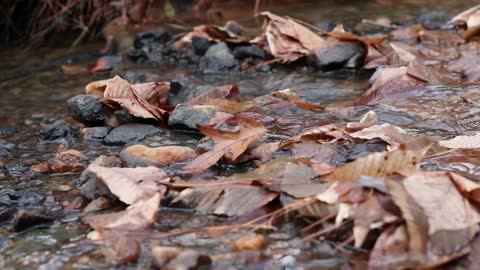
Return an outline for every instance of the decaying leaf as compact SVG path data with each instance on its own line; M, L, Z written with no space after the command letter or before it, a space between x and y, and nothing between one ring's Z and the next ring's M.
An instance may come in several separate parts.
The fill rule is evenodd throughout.
M480 79L480 64L478 60L479 56L477 54L470 52L462 52L459 58L449 63L448 70L451 71L460 73L465 74L469 81L476 82ZM479 10L479 17L478 15L479 23L480 27L480 8Z
M362 130L349 134L351 137L369 140L375 138L379 138L388 143L392 147L390 148L395 148L401 145L404 145L413 138L407 134L404 130L400 128L390 124L383 124L381 125L376 125L362 129Z
M159 207L160 201L163 196L159 192L152 194L152 196L144 198L131 205L123 211L112 213L95 215L91 215L84 217L84 222L91 226L94 229L98 231L107 230L134 231L139 231L147 229L151 227L155 221Z
M439 141L439 144L444 147L456 149L463 149L480 148L480 133L478 133L472 136L463 136L463 135L455 137L449 140Z
M50 159L47 163L48 165L48 169L52 172L58 173L71 172L80 172L84 170L88 161L88 157L81 152L73 149L68 149L70 150L63 151L56 153L54 158Z
M466 39L468 39L476 34L480 31L480 5L478 5L466 10L452 18L449 22L450 23L455 23L459 22L463 24L463 27L465 30L462 36Z
M193 30L181 38L176 44L176 49L181 51L185 44L191 44L193 37L202 37L214 42L242 43L248 43L252 38L240 35L239 35L231 31L226 27L223 27L215 25L201 25L193 27Z
M218 99L228 99L239 100L239 90L237 85L233 84L234 85L226 85L222 86L214 87L210 89L204 93L197 96L193 98L186 102L186 104L191 105L210 105L211 102Z
M190 172L205 170L213 165L223 156L230 161L235 161L247 148L251 143L266 133L266 128L260 123L252 119L251 119L238 115L235 118L238 126L238 130L231 132L229 132L218 129L211 125L199 126L198 129L205 135L212 139L215 145L213 150L204 153L196 158L186 166L184 168L185 171Z
M261 14L266 18L265 22L266 26L264 31L270 52L274 56L282 60L282 62L292 62L310 53L315 48L320 47L325 40L317 34L307 28L289 17L285 18L274 14L270 12L262 12Z
M346 124L345 130L348 132L355 132L372 126L376 124L377 124L378 120L377 114L373 111L369 111L361 118L359 122L350 122Z
M373 153L349 163L342 167L335 169L333 173L324 178L324 181L352 181L356 180L362 176L382 177L397 172L407 173L416 171L418 169L421 158L423 154L423 151L405 151L400 149L389 152Z
M267 191L263 187L244 185L224 185L220 186L191 188L184 189L174 201L180 201L180 200L194 208L199 212L211 214L231 216L236 216L244 214L263 206L277 197L278 193Z
M97 176L109 189L116 196L123 202L127 204L132 204L144 198L157 193L162 194L166 193L166 188L165 184L169 181L166 174L161 169L154 167L121 168L115 167L104 167L92 164L88 168L91 172Z
M164 83L155 82L136 84L132 84L118 76L111 79L93 82L86 86L86 93L99 93L103 92L103 102L114 109L119 109L120 107L126 110L131 114L138 117L155 119L162 121L164 114L167 112L159 107L166 105L170 88L170 83Z

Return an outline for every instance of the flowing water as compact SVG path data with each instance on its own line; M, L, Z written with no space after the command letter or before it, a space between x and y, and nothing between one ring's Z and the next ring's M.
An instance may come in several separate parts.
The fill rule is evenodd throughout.
M65 211L64 206L80 196L74 185L79 173L59 174L45 174L32 172L29 167L52 158L60 143L41 140L40 132L43 126L62 120L73 127L79 125L67 115L66 99L82 93L88 81L104 78L87 72L74 75L62 72L59 65L39 71L31 68L58 59L68 59L70 55L85 53L86 57L77 58L72 64L86 67L95 64L94 55L103 44L92 44L71 51L65 48L35 49L27 52L17 49L3 50L0 54L0 73L7 74L23 69L32 71L0 82L0 146L8 151L0 160L0 269L34 269L42 265L46 269L120 269L106 262L99 256L95 245L84 240L89 228L81 222L82 211ZM282 116L282 122L276 122L267 128L283 135L292 135L307 127L343 120L356 120L369 110L376 111L381 123L392 123L413 132L439 139L451 138L459 132L468 133L479 129L479 87L455 89L438 86L406 99L392 99L383 105L351 107L353 103L368 87L369 73L344 71L331 73L312 72L299 68L282 68L266 73L241 73L214 75L203 75L177 66L165 65L160 67L128 65L118 67L115 71L132 81L150 78L168 80L179 77L198 87L206 87L237 83L243 96L254 97L289 87L309 102L326 106L333 109L320 113L294 108L279 108L272 114ZM398 22L411 22L427 12L437 11L452 15L472 5L476 1L425 1L417 0L399 1L380 0L368 1L286 1L274 6L268 1L262 1L262 8L272 7L272 11L306 20L313 24L327 22L344 23L351 26L363 19L377 19L382 16ZM281 249L288 250L292 254L304 253L304 261L287 256L282 258L282 264L289 269L300 269L314 259L325 269L336 269L343 261L342 257L321 243L308 252L304 251L294 223L288 223L269 236L269 248L271 253ZM480 157L475 151L465 151L430 158L424 163L425 168L457 171L480 181ZM199 215L187 210L165 208L160 212L156 229L160 231L182 228L209 226L223 220L215 217ZM24 230L11 228L10 217L19 209L27 209L53 217L51 221ZM92 160L102 154L117 153L122 148L76 138L66 143L85 154ZM172 132L165 136L152 139L148 144L156 146L177 144L195 146L199 134ZM251 15L252 5L235 7L219 5L226 15L248 25L255 25L256 21ZM229 240L191 239L187 236L175 239L179 244L207 249L213 246L219 251L224 250ZM127 269L140 269L149 263L142 255L138 263L121 267ZM337 111L349 106L347 119L341 119ZM85 263L87 257L96 262Z

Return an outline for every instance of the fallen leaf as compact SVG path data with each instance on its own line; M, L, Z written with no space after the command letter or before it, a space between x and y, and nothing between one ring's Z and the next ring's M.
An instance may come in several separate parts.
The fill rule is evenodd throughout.
M457 136L449 140L439 141L439 144L444 147L455 149L465 149L480 148L480 133L478 133L472 136Z
M292 19L287 17L282 17L267 11L261 13L265 18L265 28L264 32L271 54L275 57L281 59L283 63L292 62L310 53L315 48L320 47L324 40L324 39L306 27Z
M448 64L447 69L454 72L465 74L469 81L474 82L478 82L480 79L480 64L478 60L479 56L477 54L470 52L461 52L459 58L453 61ZM479 10L479 21L480 19L480 8ZM480 27L480 21L479 24Z
M463 26L465 30L463 34L464 39L468 39L476 34L480 31L480 5L478 5L466 10L455 16L449 21L449 23L453 23L460 22L464 24Z
M403 172L401 173L413 172L417 170L424 151L406 151L397 149L389 152L374 153L360 158L341 167L335 169L331 174L324 178L324 181L354 181L360 178L360 176L369 176L376 177L387 176L396 172Z
M251 143L267 132L266 128L260 123L254 120L238 115L236 115L235 119L239 128L238 131L228 132L213 127L212 125L198 126L199 131L213 140L214 144L214 148L212 150L202 154L189 163L184 169L187 172L191 172L205 170L213 165L223 156L230 161L235 161L247 148Z
M377 114L373 111L369 111L361 118L359 122L350 122L346 124L346 126L345 130L348 132L354 132L362 130L362 129L370 127L376 124L377 124L378 120Z
M222 86L214 87L199 95L193 98L186 102L187 105L211 105L211 102L218 99L230 99L239 101L240 93L237 85L233 84L234 85L226 85Z
M198 155L195 150L189 147L179 146L168 146L156 147L152 148L142 145L134 145L126 148L119 153L120 158L126 163L130 166L134 165L136 166L143 165L160 166L164 166L172 164L179 162L184 162L194 158Z
M193 36L205 38L211 41L216 42L239 43L246 43L250 42L251 38L234 33L227 28L228 27L223 27L215 25L200 25L194 27L192 31L182 37L175 45L176 50L179 51L183 49L186 44L191 44Z
M170 83L162 82L155 82L136 84L131 84L117 75L115 78L93 82L86 86L86 93L99 93L103 92L103 102L114 109L123 108L133 115L142 118L148 118L155 119L162 121L166 111L159 107L166 105L170 89Z
M115 167L104 167L96 165L90 165L88 168L90 172L96 175L108 188L116 196L123 202L130 205L144 198L157 193L164 194L166 191L166 187L164 184L170 180L167 176L161 169L154 167L123 168Z
M122 237L118 239L110 240L108 244L109 246L103 249L102 251L104 255L108 261L114 261L121 264L136 261L140 254L141 250L140 244L138 240L126 237Z
M188 188L182 191L174 201L182 201L202 213L231 216L236 216L244 214L261 207L265 205L277 197L278 193L267 191L263 187L244 185L223 185L223 186Z
M157 192L150 197L146 197L129 206L124 210L119 212L113 213L86 216L83 220L94 229L97 231L109 230L130 231L140 231L151 228L156 219L158 210L160 205L160 201L163 196Z
M55 154L55 157L48 161L48 167L50 171L55 173L74 172L80 172L84 170L87 165L88 157L79 151L72 149L67 150Z
M394 149L402 145L406 144L414 138L409 135L402 129L396 126L389 124L383 124L381 125L376 125L368 127L356 132L348 134L352 137L361 139L370 140L375 138L379 138L386 142Z

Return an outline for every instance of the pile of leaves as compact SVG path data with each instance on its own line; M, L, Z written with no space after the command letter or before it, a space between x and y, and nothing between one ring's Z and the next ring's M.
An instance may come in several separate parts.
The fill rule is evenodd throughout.
M139 256L143 241L187 234L215 236L235 230L249 230L256 233L236 240L233 250L263 249L266 243L263 234L275 229L277 218L288 215L311 222L302 230L305 242L317 239L333 241L339 250L349 247L361 251L351 264L354 269L413 269L438 267L469 254L471 268L477 266L479 257L480 187L467 173L462 175L449 171L429 171L421 168L431 158L463 149L479 148L478 136L459 136L450 140L438 140L414 134L398 126L380 122L375 111L367 111L360 120L347 122L341 118L317 119L316 115L334 114L345 115L345 110L308 103L293 90L285 89L251 99L243 98L237 86L224 86L211 89L180 106L214 106L220 109L207 123L196 127L206 138L194 149L182 146L166 146L154 148L131 146L124 150L140 159L155 159L159 165L135 168L91 164L85 169L128 208L114 213L85 215L84 221L95 230L88 237L107 245L106 256L121 262L135 261ZM291 62L323 48L327 40L352 40L363 43L369 50L363 67L377 68L370 87L356 103L362 106L383 103L428 90L428 86L437 84L452 85L477 84L480 77L477 50L479 43L472 35L478 28L479 7L475 7L453 18L451 24L461 25L465 32L446 30L431 31L415 25L395 30L382 38L362 37L345 32L340 26L323 37L296 20L265 12L266 24L262 36L249 41L266 46L272 56L282 62ZM124 109L134 116L157 121L166 125L172 109L168 102L170 84L166 82L132 84L117 76L111 79L91 83L87 87L87 93L99 95L104 103L114 109ZM214 227L156 232L152 231L159 209L181 202L201 213L236 218L236 223ZM172 267L184 258L189 258L187 268L210 263L216 259L191 250L153 245L151 251L158 267ZM233 166L255 161L256 170L220 177L211 176L213 166ZM287 113L297 110L309 116L301 123L293 123ZM245 38L226 34L221 41L245 43ZM180 166L182 170L168 176L166 170L169 166ZM205 26L194 29L213 40L220 39L205 32Z

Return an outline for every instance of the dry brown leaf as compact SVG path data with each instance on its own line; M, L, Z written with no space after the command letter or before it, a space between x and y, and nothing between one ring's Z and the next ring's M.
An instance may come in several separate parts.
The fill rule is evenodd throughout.
M255 234L257 235L252 235L246 236L239 238L234 241L233 245L235 249L240 251L245 250L259 250L263 249L266 245L267 243L265 237L262 235Z
M182 201L188 205L203 213L230 216L236 216L244 214L261 207L265 205L277 197L278 193L267 191L262 187L243 185L225 185L221 186L193 188L188 188L182 191L174 201Z
M449 23L453 23L460 22L464 24L465 31L463 34L464 39L468 39L476 34L480 31L480 5L478 5L466 10L452 18L449 22Z
M137 231L141 231L150 228L156 220L157 214L159 207L160 201L163 196L158 192L151 196L138 201L128 207L123 211L112 213L95 215L91 215L84 217L84 222L86 223L96 230L101 232L103 230Z
M186 102L187 105L211 105L211 102L218 99L228 99L239 100L240 93L237 85L233 84L234 85L226 85L222 86L214 87L199 95L193 98Z
M232 32L227 27L223 27L215 25L201 25L193 27L193 30L184 36L175 44L176 50L182 50L186 44L190 44L194 36L205 38L211 41L216 42L239 43L246 43L250 42L251 38L249 37L239 35Z
M115 195L123 202L127 204L132 204L156 193L164 194L166 190L165 182L167 184L169 180L167 176L161 169L154 167L123 168L115 167L104 167L92 164L88 168L91 172L97 176L102 182L106 184L110 191Z
M336 169L333 173L324 178L324 181L354 181L358 179L362 176L382 177L398 172L406 173L407 172L413 172L417 170L424 151L415 151L393 150L394 151L387 152L375 153L367 155Z
M351 137L356 138L368 140L376 138L379 138L386 142L394 149L402 145L406 144L414 138L409 135L402 129L396 126L389 124L383 124L381 125L376 125L362 129L362 130L349 134Z
M387 35L377 36L370 36L372 37L365 36L361 36L345 31L344 27L341 24L336 26L333 30L329 32L329 36L333 37L339 40L351 40L363 42L364 44L369 46L370 45L380 44L384 42L388 37Z
M345 130L348 132L354 132L370 127L378 123L378 118L377 114L373 111L369 111L361 118L359 122L350 122L346 124L346 126Z
M467 198L471 201L478 203L480 203L480 185L464 177L454 173L450 172L448 173L451 179L454 183L459 191L461 192L463 196Z
M478 60L479 56L471 52L462 52L459 58L449 63L448 67L447 67L449 71L451 71L465 74L469 81L476 82L480 79L480 64ZM480 20L480 15L479 18Z
M267 132L266 128L260 123L252 119L247 118L243 116L237 115L235 118L239 129L238 131L230 132L220 130L210 125L200 126L198 128L200 132L212 139L215 145L213 150L204 153L196 158L184 168L185 171L190 172L205 170L213 165L223 156L230 161L235 161L248 147L251 143Z
M320 47L325 40L317 34L307 28L289 17L285 18L267 11L260 13L266 18L265 23L266 25L264 31L270 52L273 56L282 60L282 62L292 62L310 53L315 48Z
M172 164L179 162L184 162L194 158L198 155L195 150L189 147L179 146L165 146L152 148L142 145L134 145L126 148L119 153L120 158L128 164L135 164L140 165L145 164L155 166L164 166Z
M133 115L142 118L147 118L156 119L161 121L166 111L159 107L166 105L170 88L170 83L162 82L153 82L137 84L132 84L118 76L111 79L92 82L86 86L86 93L103 93L103 102L114 109L123 108Z
M457 136L449 140L439 141L439 144L444 147L455 149L465 149L480 148L480 133L478 133L472 136Z

